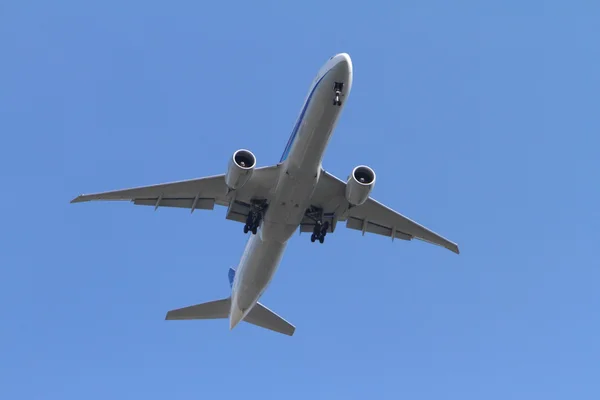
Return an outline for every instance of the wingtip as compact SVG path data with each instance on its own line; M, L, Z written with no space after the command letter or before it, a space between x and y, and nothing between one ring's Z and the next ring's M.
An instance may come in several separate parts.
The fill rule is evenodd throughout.
M460 251L458 245L454 243L450 242L442 246L444 247L452 252L456 254L460 254Z
M165 320L177 320L176 314L173 311L175 310L169 310L165 315Z
M84 202L88 202L95 199L95 196L93 195L89 195L81 194L79 195L70 201L70 203L77 203Z

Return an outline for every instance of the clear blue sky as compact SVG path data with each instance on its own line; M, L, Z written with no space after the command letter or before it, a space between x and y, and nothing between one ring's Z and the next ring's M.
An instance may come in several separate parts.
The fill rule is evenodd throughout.
M596 249L600 240L599 183L600 6L592 2L451 1L401 2L223 2L11 1L0 5L0 159L2 227L0 231L0 399L198 399L202 398L293 399L600 399L600 265ZM233 150L251 148L261 166L278 162L311 81L325 60L337 52L349 52L354 62L354 87L325 157L324 168L344 178L356 164L369 164L379 176L373 197L460 244L461 255L420 242L395 241L340 228L322 245L311 244L308 235L293 238L263 302L298 326L292 338L243 324L230 333L226 321L164 322L166 310L228 296L227 268L236 266L247 239L240 224L225 220L225 209L206 212L136 207L128 203L68 204L75 195L222 173Z

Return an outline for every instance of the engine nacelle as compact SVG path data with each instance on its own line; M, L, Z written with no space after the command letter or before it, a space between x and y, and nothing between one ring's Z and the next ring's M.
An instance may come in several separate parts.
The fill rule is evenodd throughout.
M250 178L256 165L256 158L253 153L248 150L242 149L235 151L229 162L227 172L225 176L225 183L229 189L234 190L241 188Z
M356 166L353 170L348 179L345 192L346 200L353 206L357 206L363 204L369 197L370 193L374 186L376 178L375 172L367 166Z

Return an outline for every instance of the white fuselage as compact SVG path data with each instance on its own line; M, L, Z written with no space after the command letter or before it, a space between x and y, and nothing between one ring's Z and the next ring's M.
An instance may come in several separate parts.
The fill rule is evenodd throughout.
M239 264L232 287L232 298L230 316L230 329L236 326L249 312L259 299L269 284L281 260L288 240L297 229L304 216L319 178L323 155L351 89L353 73L350 57L346 54L338 54L330 59L321 69L312 84L281 159L281 171L273 199L270 203L256 235L251 235ZM335 82L343 82L342 105L338 106L333 104Z

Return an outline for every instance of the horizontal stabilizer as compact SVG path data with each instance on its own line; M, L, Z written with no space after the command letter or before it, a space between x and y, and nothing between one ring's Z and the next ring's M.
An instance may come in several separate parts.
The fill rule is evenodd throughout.
M295 327L278 315L260 303L257 303L243 320L249 323L267 329L287 335L292 336L295 331Z
M231 305L231 298L227 298L214 301L186 307L169 311L166 316L165 320L189 320L212 319L224 319L229 317ZM295 327L275 313L260 303L256 303L243 320L248 323L286 335L292 336L295 331Z
M228 318L230 310L231 302L230 298L218 300L209 302L177 309L169 311L166 316L165 320L183 320L206 319L223 319Z

